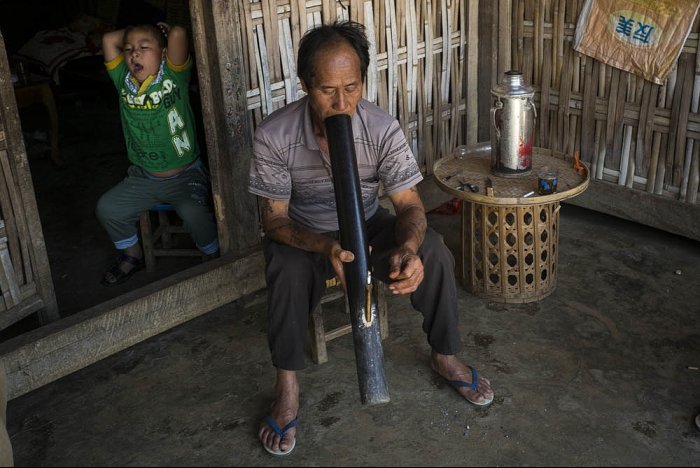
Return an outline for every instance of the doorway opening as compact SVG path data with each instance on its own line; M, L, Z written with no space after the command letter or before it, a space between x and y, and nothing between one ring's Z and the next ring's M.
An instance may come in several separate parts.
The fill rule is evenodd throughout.
M18 109L59 311L63 318L183 270L202 263L199 257L160 257L153 273L142 270L121 285L106 287L99 284L103 274L118 253L95 215L95 206L101 195L124 178L129 165L120 121L116 89L108 78L101 53L101 36L105 31L122 28L130 24L164 22L184 26L192 37L188 3L184 0L163 2L128 0L107 2L10 0L0 3L0 27L13 75L19 80L19 67L27 79L46 83L50 86L56 109L57 125L52 125L50 114L42 103L30 103ZM192 71L190 95L196 118L199 146L206 164L206 153L196 70ZM40 326L35 313L0 332L0 342ZM42 34L53 38L54 43L64 42L63 56L57 49L52 56L41 56L41 51L32 51L32 45ZM192 245L188 235L174 237L175 247ZM51 139L57 132L58 158L52 158ZM191 43L190 52L196 61Z

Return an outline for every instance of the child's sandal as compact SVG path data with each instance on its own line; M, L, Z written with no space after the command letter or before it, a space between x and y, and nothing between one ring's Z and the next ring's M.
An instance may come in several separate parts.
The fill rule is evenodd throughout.
M112 286L124 283L126 281L135 273L145 267L145 262L143 258L138 258L124 254L120 254L117 258L115 264L110 269L105 272L102 279L101 284L105 286ZM127 272L125 272L119 268L122 261L132 265L132 268Z

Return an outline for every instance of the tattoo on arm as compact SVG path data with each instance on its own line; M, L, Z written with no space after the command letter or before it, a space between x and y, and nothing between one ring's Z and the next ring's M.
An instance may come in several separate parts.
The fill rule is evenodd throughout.
M399 242L404 241L415 240L417 247L421 245L423 241L427 227L427 223L425 217L421 216L413 216L402 221L404 222L397 223L397 233L400 233L398 238Z
M295 247L307 250L308 246L307 238L305 237L301 227L295 223L291 223L290 227L289 240L291 245Z
M261 216L265 234L268 238L276 242L307 251L319 252L323 252L327 242L322 236L311 231L288 217L285 201L276 201L261 197L260 206Z
M261 198L261 208L262 214L263 216L272 214L274 212L273 211L270 200L263 198Z
M408 189L411 194L416 194L418 202L414 203L410 202L399 212L395 230L395 234L396 240L399 245L414 246L416 251L423 241L427 227L427 221L423 207L419 197L417 188L415 186Z

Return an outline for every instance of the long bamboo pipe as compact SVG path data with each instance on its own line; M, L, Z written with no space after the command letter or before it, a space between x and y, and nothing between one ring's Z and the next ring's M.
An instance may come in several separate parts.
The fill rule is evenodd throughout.
M325 123L333 176L333 181L339 224L341 246L355 255L354 261L344 264L346 292L350 311L361 400L363 404L373 404L384 403L390 401L384 373L383 356L377 312L377 296L372 287L367 237L354 142L351 117L344 113L326 118Z

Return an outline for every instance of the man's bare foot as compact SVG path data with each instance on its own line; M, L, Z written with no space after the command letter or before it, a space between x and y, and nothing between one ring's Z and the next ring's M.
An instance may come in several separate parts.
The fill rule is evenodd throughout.
M474 387L472 379L476 372L473 368L464 364L455 355L443 355L433 351L431 354L430 365L432 369L448 381L455 389L460 394L469 402L479 406L485 406L489 404L493 401L494 395L489 380L481 376L477 376L477 383Z
M277 369L276 399L269 416L273 421L263 420L259 430L259 438L268 452L277 455L287 455L295 447L296 419L299 406L299 388L296 371ZM284 433L282 438L275 430L271 422L277 424L277 429ZM290 425L286 431L283 429Z

